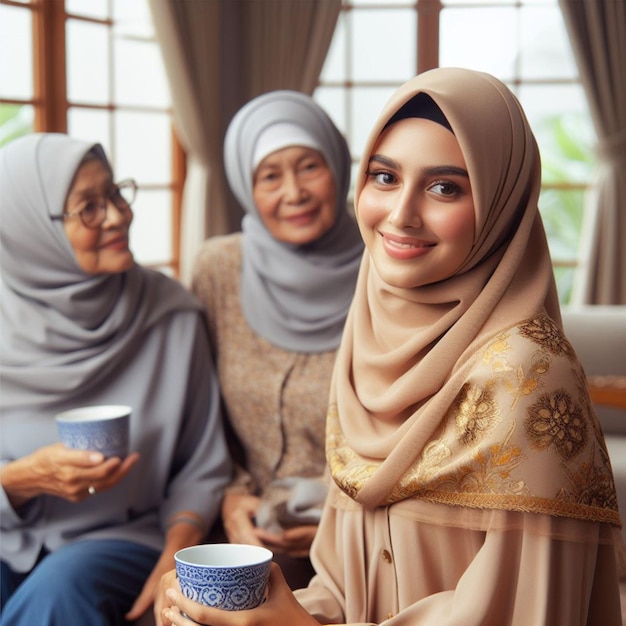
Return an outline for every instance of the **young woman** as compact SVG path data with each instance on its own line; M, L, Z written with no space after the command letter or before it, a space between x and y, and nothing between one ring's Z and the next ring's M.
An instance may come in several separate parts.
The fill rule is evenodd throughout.
M190 602L176 588L170 575L161 582L167 604L161 624L189 625L181 610L194 620L211 626L321 624L574 626L621 625L616 552L621 547L620 522L612 473L600 426L591 406L583 370L563 332L547 243L537 205L540 185L540 161L536 142L519 103L507 87L489 74L445 67L427 72L402 85L384 108L366 144L356 187L356 214L367 249L333 375L327 425L327 457L333 480L311 554L317 574L307 588L291 595L276 567L272 573L267 602L254 611L233 615Z
M325 112L307 95L292 91L276 91L258 97L246 104L231 121L225 140L225 168L232 190L246 212L240 233L208 239L200 252L194 270L193 289L205 307L228 422L242 451L235 478L227 489L222 509L225 530L229 541L264 545L272 550L292 588L306 587L313 573L308 556L326 490L324 444L324 429L332 368L355 285L363 247L356 224L346 209L350 175L350 156L346 142Z
M116 182L102 147L59 134L35 134L14 141L0 151L1 241L0 376L0 476L2 623L13 626L25 624L107 626L135 619L150 609L159 579L173 564L174 551L202 540L218 515L222 489L230 479L231 466L219 411L219 393L199 304L180 284L162 274L136 265L129 244L129 229L133 216L131 205L136 189L133 181ZM94 404L126 404L131 406L130 455L123 460L92 452L69 449L58 442L53 414L67 409Z

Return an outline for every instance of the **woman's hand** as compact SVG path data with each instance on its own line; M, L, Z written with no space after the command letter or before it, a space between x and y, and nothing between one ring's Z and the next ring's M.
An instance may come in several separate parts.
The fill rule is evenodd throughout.
M229 542L256 545L263 545L261 540L257 537L257 531L253 519L260 505L260 498L251 495L231 494L225 494L222 505L222 517L225 531L227 535Z
M285 554L291 557L298 558L308 557L311 545L317 530L317 525L307 525L290 528L279 534L271 533L261 529L256 529L255 534L262 544L276 554Z
M164 593L159 591L161 581L166 573L175 566L174 554L180 549L201 543L205 533L202 529L205 522L201 517L192 511L180 511L170 518L164 547L159 559L145 583L140 594L136 599L130 611L126 614L125 619L131 622L140 618L150 607L154 603L155 614L160 615ZM196 519L198 523L190 523L188 519Z
M17 508L31 499L44 494L58 497L74 502L79 502L89 497L89 488L93 487L97 493L109 490L125 478L140 457L137 453L130 454L124 461L117 457L106 459L98 452L71 449L59 442L39 449L27 456L3 465L0 477L0 481L13 507Z
M157 615L157 626L191 626L195 623L216 626L319 626L318 622L302 608L289 588L279 567L274 563L271 568L268 599L256 609L237 611L226 611L205 606L183 597L175 577L175 572L169 572L163 580L159 590L166 592L161 621ZM183 617L182 610L190 619Z

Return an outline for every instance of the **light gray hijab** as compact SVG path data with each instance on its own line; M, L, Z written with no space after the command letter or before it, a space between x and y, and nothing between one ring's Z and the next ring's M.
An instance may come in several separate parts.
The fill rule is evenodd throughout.
M309 96L296 91L280 90L262 95L247 103L233 118L226 133L224 153L226 173L231 189L247 214L242 221L243 261L241 296L244 316L252 329L271 343L286 350L309 353L334 350L339 344L345 320L353 294L363 248L363 243L355 223L347 210L347 196L349 188L351 159L346 141L328 116ZM337 190L336 221L331 230L317 241L304 245L292 245L281 242L272 237L260 218L253 199L253 180L255 156L258 163L257 142L269 127L285 124L297 125L315 142L334 176Z
M2 273L0 288L0 369L1 401L4 408L24 406L51 406L93 388L142 345L146 332L173 311L198 308L196 301L180 284L162 274L136 265L125 273L106 275L88 275L79 267L61 220L51 220L50 215L60 215L78 167L86 153L93 149L110 168L105 154L99 145L73 139L63 134L31 134L0 148L0 266Z

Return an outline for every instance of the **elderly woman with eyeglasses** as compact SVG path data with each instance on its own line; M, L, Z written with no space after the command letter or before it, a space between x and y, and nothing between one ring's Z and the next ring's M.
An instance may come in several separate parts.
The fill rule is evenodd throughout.
M0 149L0 261L2 271L0 317L0 478L2 624L16 626L114 625L139 618L152 604L155 587L163 572L172 568L174 551L202 541L218 515L222 489L230 479L231 468L223 433L217 383L199 304L177 281L136 264L128 244L135 187L134 181L114 182L112 169L101 147L60 134L35 134L19 139ZM53 415L68 408L104 404L131 405L130 454L125 458L106 458L99 452L70 449L58 442Z

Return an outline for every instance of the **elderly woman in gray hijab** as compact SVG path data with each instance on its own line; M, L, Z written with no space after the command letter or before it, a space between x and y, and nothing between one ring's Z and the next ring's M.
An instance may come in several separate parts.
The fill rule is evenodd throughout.
M1 469L0 476L2 623L16 626L114 625L139 618L152 604L155 587L163 572L173 567L175 550L201 541L218 516L222 490L230 479L231 467L219 409L219 393L200 305L178 282L135 264L129 245L129 229L133 216L131 205L136 187L133 181L114 182L111 166L100 146L58 134L34 134L16 140L0 150L1 241L0 376ZM97 404L125 404L131 406L129 457L107 459L99 452L71 449L58 442L53 414L66 409Z
M330 377L348 309L351 301L363 247L356 225L347 208L351 160L346 141L325 112L310 97L298 92L282 90L261 95L246 104L232 119L225 138L225 167L230 187L246 213L239 233L207 239L196 261L192 288L205 306L228 423L232 429L237 458L236 477L228 487L221 512L227 538L232 542L264 545L273 551L292 588L305 587L313 573L308 555L326 492L324 436Z

